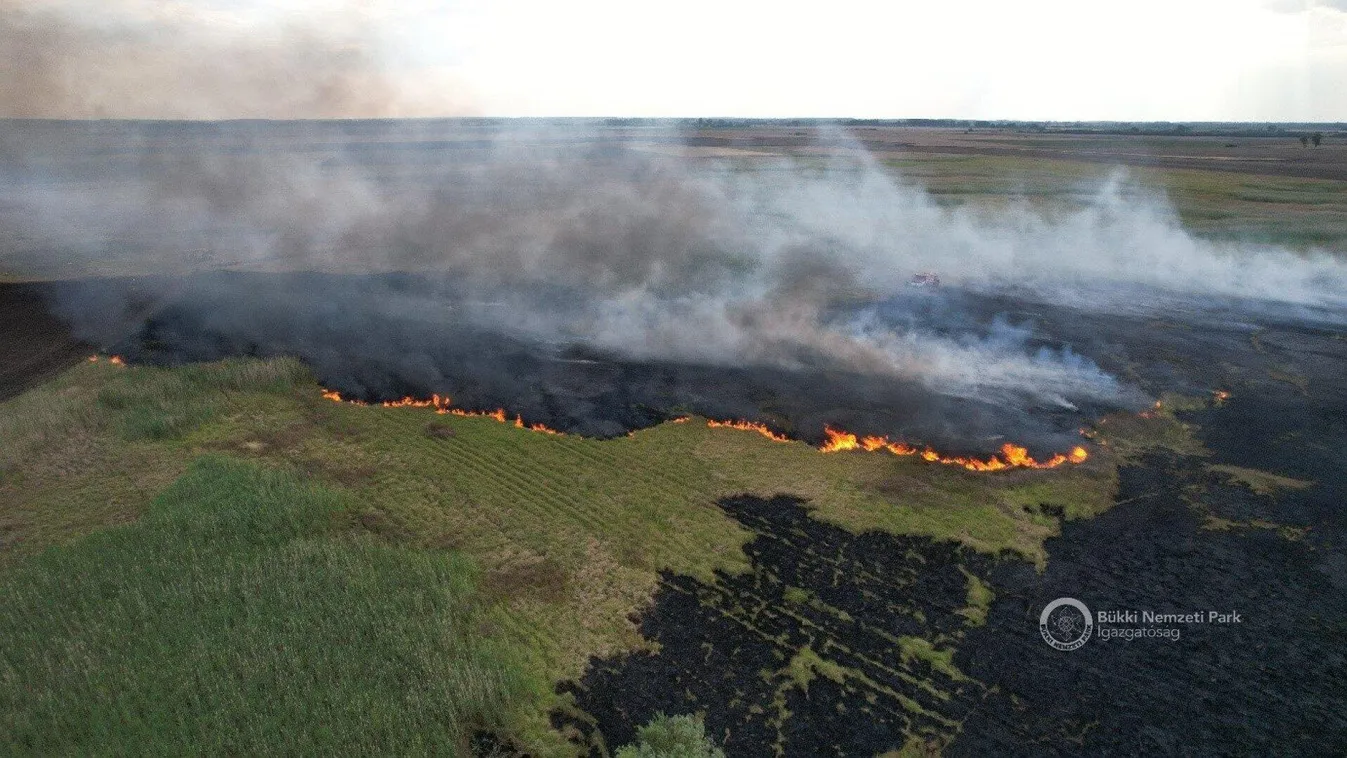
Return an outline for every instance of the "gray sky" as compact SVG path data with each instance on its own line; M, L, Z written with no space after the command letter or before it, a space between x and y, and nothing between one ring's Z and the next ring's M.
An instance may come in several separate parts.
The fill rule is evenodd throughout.
M629 0L466 0L0 0L0 116L197 118L511 115L944 117L1073 120L1347 120L1347 0L1135 0L1125 3L1078 0L951 0L784 2L685 0L675 3L634 3Z

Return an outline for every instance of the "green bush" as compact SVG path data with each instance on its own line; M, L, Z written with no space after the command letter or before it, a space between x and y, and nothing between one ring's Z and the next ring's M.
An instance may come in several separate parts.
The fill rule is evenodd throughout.
M616 754L617 758L724 758L724 754L705 733L704 721L699 716L689 715L668 716L658 712L651 722L639 730L636 744L620 748Z

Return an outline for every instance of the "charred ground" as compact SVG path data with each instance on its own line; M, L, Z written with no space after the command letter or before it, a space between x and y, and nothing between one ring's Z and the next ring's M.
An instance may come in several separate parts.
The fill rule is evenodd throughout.
M1212 368L1233 394L1223 403L1178 412L1202 446L1190 454L1172 450L1147 453L1122 469L1116 507L1096 519L1066 524L1061 537L1048 541L1049 561L1043 574L1006 563L991 574L998 594L985 627L973 631L955 661L966 671L1009 696L989 699L976 718L966 720L955 754L1168 751L1294 753L1342 752L1344 731L1342 681L1347 665L1341 651L1347 616L1342 573L1347 524L1343 447L1347 442L1347 390L1341 379L1347 354L1341 333L1285 324L1247 332L1249 348L1190 354L1192 360L1172 370L1192 380ZM1031 627L1044 602L1070 595L1098 608L1241 610L1245 620L1239 625L1186 626L1181 642L1107 642L1062 655L1044 646Z
M594 662L583 681L566 687L578 711L556 715L582 745L621 744L656 713L702 712L731 755L871 755L905 747L943 748L951 755L1113 754L1151 752L1302 754L1343 751L1343 635L1347 625L1342 578L1347 521L1342 450L1347 441L1346 347L1339 331L1284 323L1189 327L1178 342L1164 339L1171 329L1129 328L1128 351L1113 354L1154 387L1224 387L1229 399L1189 402L1176 412L1189 431L1163 445L1151 444L1129 451L1112 510L1093 519L1070 521L1046 545L1049 557L1044 571L1007 554L993 560L946 544L875 534L852 535L815 522L796 501L737 498L719 504L756 535L747 548L753 571L709 584L667 574L641 629L661 650ZM1237 625L1186 625L1181 640L1093 641L1078 651L1061 652L1044 645L1037 628L1038 612L1056 597L1078 597L1094 609L1145 609L1163 613L1238 610L1245 619ZM995 595L984 613L969 613L975 580ZM1097 321L1080 327L1102 335Z
M0 282L0 321L5 327L0 333L0 401L8 398L53 376L60 371L87 357L93 347L73 338L67 324L50 313L42 290L31 286Z
M800 501L782 496L770 500L747 496L722 500L718 505L756 536L745 546L753 571L739 575L719 574L712 584L665 573L653 609L641 621L641 634L661 646L658 653L638 653L614 660L596 661L581 684L562 687L575 698L576 712L556 712L555 721L595 753L633 741L636 730L658 713L706 712L708 730L734 755L874 755L909 742L938 745L987 696L984 686L964 676L946 660L967 622L970 570L982 570L988 561L954 544L873 533L856 535L812 519Z

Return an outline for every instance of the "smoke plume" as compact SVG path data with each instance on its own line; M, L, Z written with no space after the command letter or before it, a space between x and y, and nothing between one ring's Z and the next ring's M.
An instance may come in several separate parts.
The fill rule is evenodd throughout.
M1188 234L1164 200L1113 176L1078 207L1047 213L1020 202L995 213L947 207L860 151L829 160L672 158L682 138L675 126L617 130L586 123L504 126L490 122L349 122L332 124L11 125L4 146L5 268L63 280L88 273L132 278L66 289L61 311L87 336L104 345L159 345L161 359L200 359L231 353L296 352L320 367L325 380L365 396L438 391L531 411L567 428L611 434L643 418L602 419L582 406L610 403L668 409L770 416L770 404L722 379L740 371L799 401L773 400L794 411L773 417L816 434L829 413L928 437L998 433L997 426L1084 408L1135 406L1145 398L1030 318L1008 316L989 305L999 294L1118 311L1263 298L1308 308L1336 308L1344 302L1344 266L1332 257L1203 241ZM914 272L936 271L947 285L935 293L906 286ZM830 395L808 387L846 385ZM1067 429L1075 420L1040 422Z

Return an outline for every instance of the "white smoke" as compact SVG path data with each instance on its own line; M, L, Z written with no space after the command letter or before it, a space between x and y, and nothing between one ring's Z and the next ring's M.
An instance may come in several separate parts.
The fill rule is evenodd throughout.
M1087 308L1152 307L1210 297L1254 298L1318 307L1347 303L1347 267L1328 254L1205 241L1185 231L1169 203L1115 173L1080 207L1044 211L1020 201L996 211L941 207L928 192L857 150L821 165L773 158L737 162L669 159L622 148L679 142L677 129L642 130L616 145L611 132L584 126L526 129L421 123L387 127L373 138L320 126L239 127L164 137L145 127L66 141L40 132L9 136L0 202L13 238L0 249L0 267L68 277L88 273L157 273L210 269L441 272L468 283L475 296L450 308L370 292L426 319L463 319L546 342L578 343L636 358L806 369L824 367L914 381L947 395L1001 402L1023 399L1066 406L1077 400L1118 401L1127 393L1113 378L1068 348L1031 345L1031 327L971 323L958 331L881 318L863 302L924 297L904 285L916 271L936 271L948 285L983 291L1014 289ZM440 141L439 148L400 159L381 146ZM109 143L122 152L104 162Z

